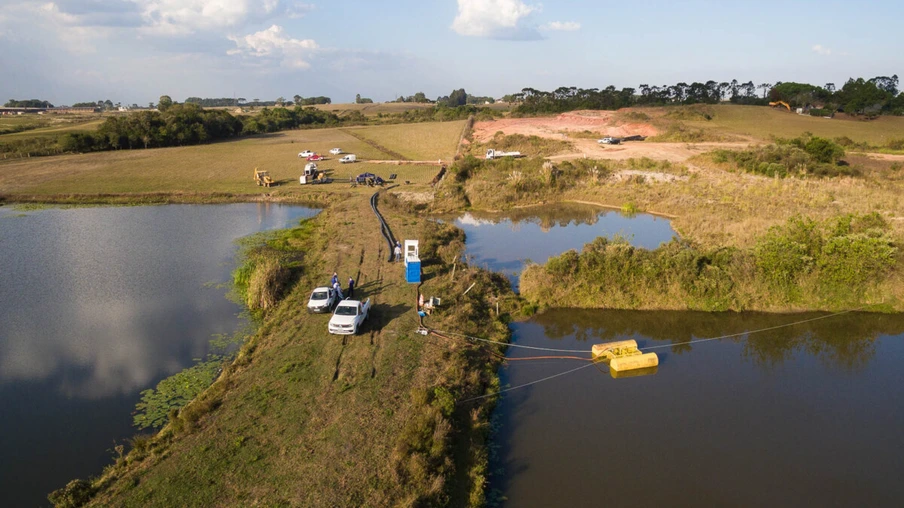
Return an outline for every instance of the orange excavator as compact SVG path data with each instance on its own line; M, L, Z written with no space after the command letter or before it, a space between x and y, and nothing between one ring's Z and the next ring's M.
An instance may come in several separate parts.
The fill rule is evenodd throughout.
M791 112L791 108L789 104L786 102L782 101L779 101L775 102L771 102L770 101L769 106L776 108L780 106L785 108L790 112Z

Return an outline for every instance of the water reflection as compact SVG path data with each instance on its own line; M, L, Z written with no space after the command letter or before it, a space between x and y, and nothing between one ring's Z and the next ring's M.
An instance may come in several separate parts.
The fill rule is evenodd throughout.
M680 355L691 351L695 346L685 343L700 339L741 334L724 340L742 343L744 358L763 368L770 368L790 359L797 353L806 353L832 367L851 372L864 368L875 353L874 341L882 334L904 334L904 319L897 315L860 313L849 313L837 316L821 313L782 315L755 313L717 313L666 311L657 312L594 310L554 310L535 317L532 322L542 326L546 337L551 340L572 339L579 342L595 343L626 339L650 339L640 347L655 345L661 341L675 345L665 351ZM744 332L769 328L791 323L800 323L791 326L749 334Z
M677 236L667 219L642 214L627 218L618 212L580 204L554 204L513 210L502 213L469 212L454 219L455 224L466 232L466 254L479 266L503 273L517 286L519 275L528 260L543 264L551 257L572 249L580 251L584 245L601 236L612 238L616 235L620 235L636 246L653 249Z
M675 347L670 345L702 338L724 336L817 318L822 314L789 315L557 310L513 325L514 341L524 345L583 350L598 342L635 339L643 346L665 345L657 372L615 381L607 370L590 368L506 394L497 406L499 430L493 437L499 452L492 466L501 472L492 483L508 499L507 506L595 505L597 500L618 506L690 505L749 506L783 505L892 506L904 498L904 487L895 476L901 465L900 450L904 448L904 377L899 364L904 355L904 316L851 313L730 339ZM501 369L502 382L513 387L574 368L574 362L514 362ZM512 349L510 356L533 356L536 352ZM586 495L588 485L592 491L618 495L598 497Z
M213 334L230 334L240 326L239 307L225 298L225 290L206 285L227 282L234 264L235 240L261 230L282 227L317 212L308 208L265 204L212 206L173 205L156 207L53 209L22 213L0 206L0 403L4 409L0 432L9 438L0 447L6 466L0 468L0 491L17 493L13 505L41 504L47 492L71 479L99 472L113 439L132 435L130 411L142 390L191 364L193 358L205 356ZM42 420L42 436L34 434L38 419ZM65 438L66 433L75 431L81 436ZM21 467L27 461L33 468Z

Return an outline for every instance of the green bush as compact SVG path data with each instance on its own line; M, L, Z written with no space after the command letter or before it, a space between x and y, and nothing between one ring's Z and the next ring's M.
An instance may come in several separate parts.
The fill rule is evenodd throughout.
M718 164L732 163L741 170L766 176L783 178L789 176L827 176L858 175L858 171L840 160L846 154L842 145L855 143L847 138L840 138L837 142L807 134L803 136L788 140L779 140L774 144L743 150L717 150L711 153L712 160Z
M812 271L821 252L823 240L816 223L810 219L794 216L786 225L773 227L760 240L754 249L756 264L760 275L776 288L783 290L789 290L796 286L800 276Z

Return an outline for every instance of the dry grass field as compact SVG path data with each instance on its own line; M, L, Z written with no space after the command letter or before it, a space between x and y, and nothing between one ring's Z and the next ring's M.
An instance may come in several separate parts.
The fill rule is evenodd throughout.
M438 169L428 166L370 164L366 160L383 160L393 158L378 149L338 129L287 131L238 140L197 146L140 150L129 150L0 161L0 194L44 196L79 194L182 193L230 193L240 195L269 194L273 197L303 197L305 193L340 188L348 191L348 178L364 172L372 172L386 178L394 172L399 182L408 181L415 185L430 183ZM430 135L422 150L434 149L429 155L451 160L463 125L460 121L447 124L413 124L370 128L368 134L387 140L423 137L427 131ZM297 183L305 162L296 155L305 149L329 156L329 150L335 146L347 153L354 153L362 162L341 165L335 155L317 164L337 181L327 186L311 185L303 187ZM268 171L279 185L271 188L258 187L253 183L252 174L255 168ZM391 135L379 136L380 129L392 129ZM446 147L449 153L443 153L439 147Z
M459 139L465 124L464 120L447 122L391 125L384 126L352 128L347 130L378 145L400 154L411 160L435 160L439 159L450 160L456 150Z
M833 139L837 137L846 136L857 142L863 142L880 146L892 139L904 139L904 117L883 116L873 120L854 118L840 114L831 119L807 116L790 113L783 109L774 109L766 107L750 106L718 105L710 107L714 113L711 120L702 119L683 122L691 127L717 131L721 133L745 136L758 140L767 141L774 137L791 138L799 136L805 132L810 132L817 136Z
M0 142L29 137L48 136L54 136L68 132L83 131L94 131L103 123L104 119L100 114L86 115L28 115L0 117ZM27 130L19 130L24 128Z

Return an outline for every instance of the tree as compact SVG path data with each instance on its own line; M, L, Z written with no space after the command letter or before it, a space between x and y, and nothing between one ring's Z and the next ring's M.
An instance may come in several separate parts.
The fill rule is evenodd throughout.
M766 99L767 92L771 89L773 85L768 83L763 83L757 86L757 88L761 89L763 92L763 99Z
M899 79L897 75L890 76L892 77L881 76L870 79L869 82L874 83L876 87L894 96L898 94L898 85Z
M414 97L414 102L419 103L424 103L428 102L426 96L423 92L418 92L414 94L413 99Z
M463 106L467 104L467 95L466 91L462 87L462 89L455 90L449 95L449 99L448 104L450 107Z
M359 93L360 94L356 94L355 102L356 104L360 104L361 102L361 94Z
M283 97L278 97L275 102L276 102L276 105L282 107L285 103L285 98Z
M170 96L166 95L162 95L158 100L158 104L157 109L162 112L173 106L174 103Z
M293 99L296 106L298 106L302 105L302 96L301 96L297 94L293 96Z
M826 83L825 88L829 93L833 93L836 91L836 87L835 84L830 82L831 83Z

